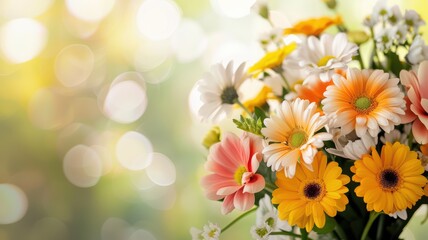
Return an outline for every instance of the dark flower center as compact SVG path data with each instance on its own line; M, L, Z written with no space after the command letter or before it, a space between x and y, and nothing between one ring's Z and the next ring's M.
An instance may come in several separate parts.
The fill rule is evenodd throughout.
M382 171L380 175L380 183L382 187L388 189L395 188L398 184L399 180L399 176L396 171L389 169Z
M238 99L238 95L237 92L233 86L229 86L224 89L221 95L221 100L223 104L234 104L236 99Z
M309 183L311 184L307 184L304 188L304 194L306 198L311 199L315 199L319 196L321 192L321 188L320 184L316 183Z

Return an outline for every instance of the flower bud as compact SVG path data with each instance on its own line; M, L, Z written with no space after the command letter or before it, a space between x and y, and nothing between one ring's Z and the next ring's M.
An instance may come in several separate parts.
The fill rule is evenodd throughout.
M203 146L207 148L208 149L214 144L218 142L220 142L221 132L220 128L218 126L214 126L213 128L209 130L207 134L205 136L202 142Z

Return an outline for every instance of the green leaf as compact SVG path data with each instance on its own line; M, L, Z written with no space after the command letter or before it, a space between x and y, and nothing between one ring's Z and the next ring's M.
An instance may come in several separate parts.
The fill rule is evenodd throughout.
M392 72L397 76L399 76L400 71L404 68L402 63L399 58L399 56L395 53L391 51L388 51L385 55L388 59L388 69Z
M334 218L327 216L326 215L326 220L325 224L323 228L319 228L315 225L313 229L316 232L320 234L325 234L329 233L333 231L337 223L336 222Z

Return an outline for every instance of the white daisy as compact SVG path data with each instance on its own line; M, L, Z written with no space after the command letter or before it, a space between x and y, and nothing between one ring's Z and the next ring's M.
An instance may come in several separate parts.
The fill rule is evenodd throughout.
M417 33L419 29L419 27L425 25L425 22L415 10L406 10L404 15L404 19L405 23L410 29L411 32L413 30L414 33Z
M197 89L200 93L200 99L202 104L198 111L198 114L201 118L204 121L208 120L214 123L217 123L227 117L232 113L234 105L240 97L239 88L242 83L247 77L244 71L245 64L243 62L234 73L233 70L233 63L232 61L228 63L226 69L223 65L219 64L212 66L211 71L206 74L203 79L199 80L197 83Z
M285 176L292 178L295 173L297 163L305 165L308 169L312 169L312 162L319 148L324 146L323 142L332 139L331 134L325 132L315 133L326 125L327 121L326 117L317 112L317 104L298 98L291 103L285 100L277 110L276 115L272 115L264 120L265 127L261 131L270 144L263 149L263 153L268 167L271 167L273 171L278 171L284 169Z
M192 240L219 240L220 235L221 231L220 227L216 224L209 222L208 224L204 225L203 229L201 230L194 227L191 228L190 231L192 238Z
M371 18L372 18L379 21L385 21L388 17L389 13L389 9L388 9L386 0L378 0L374 6Z
M398 141L399 142L403 144L408 145L408 138L411 128L411 124L406 124L408 125L404 125L404 128L402 132L397 129L395 129L390 132L389 133L385 132L384 136L381 136L380 139L382 143L386 144L386 142L388 142L393 143Z
M272 28L270 31L265 33L261 35L260 39L260 43L262 44L263 49L267 51L271 51L277 49L278 47L278 45L282 45L284 44L283 37L283 31L285 31L281 28Z
M358 46L354 43L348 41L346 34L342 33L335 34L337 35L324 34L318 39L317 37L313 36L308 37L298 48L295 55L290 55L289 60L295 68L303 68L303 69L308 77L312 75L315 77L319 77L322 81L326 82L330 81L335 69L346 69L348 64L352 59L353 56L357 54Z
M385 28L387 29L382 29L377 33L376 34L375 38L376 42L376 46L379 51L384 51L390 49L393 44L393 41L395 38L396 31L395 28Z
M279 219L278 214L278 210L272 205L270 196L266 194L263 198L261 198L259 202L259 206L256 212L256 225L253 226L250 231L254 239L261 240L261 239L266 240L279 240L288 239L288 236L269 236L269 233L282 230L287 231L291 231L292 229L288 222L283 220Z
M332 129L331 132L333 136L333 141L336 148L327 148L326 151L331 154L345 158L353 160L359 160L365 154L369 153L372 146L376 146L378 139L377 137L372 137L368 133L360 138L356 136L355 132L345 136L341 134L341 129Z
M402 20L403 16L399 7L397 6L399 5L394 5L393 8L392 6L388 12L388 16L387 17L388 21L391 25L395 25L399 23Z
M407 55L406 56L407 61L411 64L414 65L418 65L423 61L428 59L428 47L423 39L420 35L417 35L414 39L410 47Z

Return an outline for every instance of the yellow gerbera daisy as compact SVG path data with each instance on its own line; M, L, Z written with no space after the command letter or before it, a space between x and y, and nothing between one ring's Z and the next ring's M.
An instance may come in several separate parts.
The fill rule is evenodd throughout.
M328 119L324 116L320 116L315 103L311 103L307 100L297 99L291 103L285 100L277 109L276 115L272 115L271 117L264 120L265 127L261 131L270 143L270 144L262 150L268 167L271 167L274 172L283 169L286 176L292 178L295 174L297 162L304 165L309 169L313 169L311 165L318 148L325 146L323 142L332 139L332 135L325 132L315 133L326 125Z
M273 69L281 65L286 56L288 55L296 49L297 44L293 42L293 43L290 44L278 49L278 50L271 52L269 52L257 62L252 66L249 68L248 73L250 74L257 75L267 69Z
M423 175L424 169L417 157L417 153L410 150L408 146L397 142L393 144L387 142L382 148L380 157L374 146L371 155L367 154L355 162L351 169L354 174L352 180L361 184L355 188L355 192L358 197L363 197L368 211L383 212L387 214L392 214L412 207L424 194L423 189L428 180Z
M298 34L313 35L317 36L321 34L324 30L331 26L335 25L339 25L342 24L342 20L340 16L336 16L338 17L328 17L312 18L298 22L293 27L284 29L284 34Z
M385 73L381 70L361 70L354 68L347 71L346 77L335 75L333 78L334 85L328 86L324 95L326 98L322 100L323 110L326 115L331 117L335 120L332 124L332 127L340 127L343 135L348 134L355 130L358 137L364 136L367 132L373 137L377 137L381 127L387 134L394 129L394 125L397 125L401 123L400 115L404 115L405 103L404 94L398 86L399 78L390 78L388 73Z
M327 164L327 156L320 150L315 157L313 164L313 172L299 165L297 168L295 177L291 179L287 178L282 171L277 173L277 179L275 183L278 187L273 193L272 203L279 204L278 209L280 219L287 220L291 226L296 225L301 228L305 228L308 232L312 230L314 224L319 228L324 227L326 219L325 214L331 217L336 216L337 212L344 211L348 202L348 199L345 194L349 190L345 185L350 182L349 177L343 174L337 162L331 162Z

